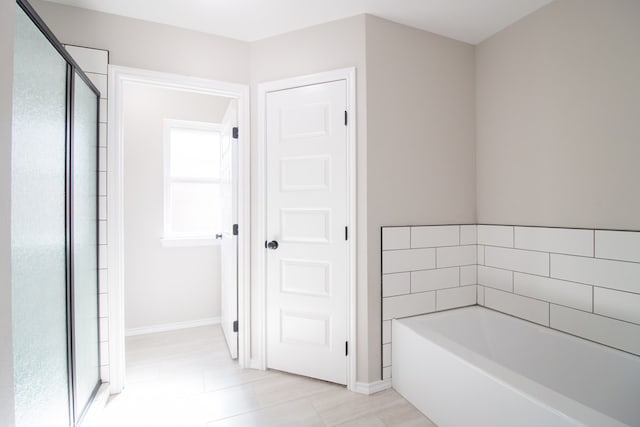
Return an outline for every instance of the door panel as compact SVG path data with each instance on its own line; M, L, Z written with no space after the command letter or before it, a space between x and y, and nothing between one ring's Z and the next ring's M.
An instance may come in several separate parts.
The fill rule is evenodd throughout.
M66 97L67 63L20 8L16 7L16 18L14 58L11 191L11 269L15 410L15 426L67 426L71 423L68 372L66 221L65 195L66 179Z
M347 151L344 115L346 108L346 82L342 80L267 93L266 103L267 203L267 238L278 242L277 249L267 249L267 367L343 384L346 384L346 365L345 348L347 324L347 243L345 239L345 227L347 223Z
M223 127L221 143L221 207L222 217L221 270L221 323L230 354L233 359L238 358L238 333L234 331L233 324L238 319L237 312L237 296L238 292L237 283L237 236L233 236L233 224L237 223L237 191L238 187L237 152L237 144L233 139L233 127L237 127L237 102L232 99L223 120Z

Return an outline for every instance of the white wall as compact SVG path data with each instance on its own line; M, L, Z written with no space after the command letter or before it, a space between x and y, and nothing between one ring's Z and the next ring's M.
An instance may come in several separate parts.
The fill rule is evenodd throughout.
M380 227L389 225L475 223L475 107L474 46L371 16L367 16L366 27L367 101L367 214L368 324L377 326L381 315ZM369 364L368 377L372 379L380 377L380 329L372 326L369 331Z
M477 46L477 171L478 223L490 223L640 230L640 200L638 189L640 181L640 48L640 2L633 0L558 0L530 15Z
M0 344L0 400L0 427L12 426L14 418L12 328L11 265L11 225L10 221L11 213L11 167L12 113L13 61L14 30L15 18L15 2L0 2L0 70L0 142L0 208Z
M165 25L82 9L39 0L32 0L31 3L44 20L63 43L110 50L109 64L153 70L239 83L249 83L249 44L244 42Z
M130 84L125 87L123 100L124 134L124 202L125 266L125 320L126 330L176 323L216 318L220 317L220 246L182 247L162 247L164 190L163 171L163 119L175 119L217 123L221 122L229 102L227 98L159 88L143 85Z

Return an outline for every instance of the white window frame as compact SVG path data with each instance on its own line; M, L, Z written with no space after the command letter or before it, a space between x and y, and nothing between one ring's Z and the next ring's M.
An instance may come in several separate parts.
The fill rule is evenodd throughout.
M221 184L220 176L216 179L206 178L172 178L170 172L170 151L171 143L170 132L172 128L179 128L193 130L200 130L218 132L222 140L222 124L203 122L172 119L163 119L163 173L164 185L163 194L164 198L163 205L163 228L162 247L169 247L194 246L214 246L219 244L219 240L214 239L216 232L212 235L198 235L187 233L176 233L171 231L170 186L174 182L197 183L204 183Z

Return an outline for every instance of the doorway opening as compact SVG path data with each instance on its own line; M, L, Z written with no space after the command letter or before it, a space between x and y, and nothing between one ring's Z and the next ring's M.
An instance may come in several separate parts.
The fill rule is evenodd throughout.
M238 357L239 367L244 367L248 358L245 299L248 294L249 188L248 90L246 86L151 71L111 66L109 72L109 163L108 183L109 205L109 326L110 390L112 394L119 393L125 385L125 337L221 323L232 357Z

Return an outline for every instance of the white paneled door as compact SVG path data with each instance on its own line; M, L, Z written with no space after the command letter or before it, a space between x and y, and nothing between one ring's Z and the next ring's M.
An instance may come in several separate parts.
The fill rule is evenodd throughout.
M237 328L233 326L238 319L238 262L237 237L234 232L234 224L237 224L238 188L238 153L237 140L234 136L234 128L237 129L237 102L232 99L222 122L221 149L221 220L222 230L218 237L222 239L220 248L221 258L221 324L231 357L235 360L238 356L238 337Z
M342 384L347 383L347 362L346 351L347 329L348 261L347 228L348 220L347 139L346 114L347 85L345 80L328 82L266 93L266 150L267 170L266 243L267 367Z

